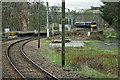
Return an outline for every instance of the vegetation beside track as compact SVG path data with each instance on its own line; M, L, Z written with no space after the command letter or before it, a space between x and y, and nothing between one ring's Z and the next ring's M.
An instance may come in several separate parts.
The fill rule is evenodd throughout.
M112 51L116 53L118 53L118 48L111 47L107 48L111 50L109 51Z
M117 40L118 39L118 34L117 34L118 33L113 30L112 28L110 28L111 30L109 30L107 29L107 30L104 30L104 34L107 42L111 42L115 39ZM108 36L109 36L109 37ZM107 37L108 37L108 38Z
M118 73L117 74L118 67L117 69L118 63L118 56L111 52L104 50L103 51L100 47L92 46L85 46L87 47L76 48L70 47L66 48L66 67L72 68L74 70L81 74L90 75L90 76L94 76L94 78L111 78L116 77ZM52 41L48 40L45 40L44 43L43 47L41 49L41 54L43 54L46 58L55 63L61 66L61 55L62 57L61 52L61 48L56 48L48 47L48 44Z
M84 41L84 43L89 44L97 44L103 42L99 40L90 40L88 41Z

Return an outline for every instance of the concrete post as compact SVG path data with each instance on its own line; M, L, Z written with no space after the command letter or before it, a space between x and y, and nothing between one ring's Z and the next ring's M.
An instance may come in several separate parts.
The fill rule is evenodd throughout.
M73 26L73 16L71 19L71 26Z
M47 38L49 38L49 5L47 1Z
M52 35L54 38L54 24L53 22L52 29Z

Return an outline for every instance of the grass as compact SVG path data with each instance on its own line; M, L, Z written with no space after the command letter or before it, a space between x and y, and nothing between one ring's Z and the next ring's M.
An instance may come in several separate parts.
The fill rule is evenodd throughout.
M102 42L103 41L97 40L91 40L93 41L89 40L91 41L84 41L85 44L97 44Z
M23 34L28 33L34 33L34 31L11 31L8 33L12 33L11 32ZM41 31L41 33L46 33L46 31ZM3 32L2 34L4 34Z
M109 37L107 40L108 42L112 42L114 38L113 37Z
M18 37L16 36L8 36L8 38L2 37L0 37L1 41L3 39L9 39L14 37Z
M114 36L116 36L115 32L112 32L111 34L112 38Z
M118 48L110 47L107 48L116 53L118 53Z
M74 70L81 74L93 76L91 75L96 75L93 77L98 78L110 78L115 77L117 70L116 66L118 62L117 59L118 58L109 58L109 56L113 56L114 53L102 50L100 47L92 46L85 46L87 47L82 48L84 47L79 48L81 47L76 48L70 47L66 48L66 56L65 54L66 60L66 67L72 68ZM53 62L61 66L61 54L62 56L61 52L61 48L49 47L48 48L48 44L52 41L48 40L45 40L47 41L44 41L44 44L40 51L41 51L41 54L46 57L49 61ZM109 72L110 76L107 75ZM99 66L102 65L101 67ZM112 75L115 74L114 76Z
M109 36L110 33L111 33L111 35L107 40L108 42L112 42L114 38L115 35L116 37L116 32L112 31L112 32L109 33L108 32L106 33L105 34L106 39L108 35Z
M61 54L53 50L52 51L53 48L50 49L48 46L47 48L49 42L52 42L49 40L47 40L43 43L46 43L43 45L47 47L43 47L41 49L42 52L41 53L46 57L48 57L46 58L50 60L50 61L60 65L61 67L61 60L60 62L61 58Z
M118 62L117 57L115 59L114 56L118 56L116 55L114 55L114 53L102 50L100 47L92 46L88 46L84 48L68 48L66 49L66 53L69 53L69 55L68 55L66 54L68 58L68 56L69 56L68 61L69 64L73 65L80 66L80 64L85 65L87 65L92 68L96 70L105 74L109 74L108 73L117 75L117 69L118 71L117 66ZM74 53L74 57L72 56ZM113 56L113 57L109 57L109 56Z
M82 71L78 71L78 73L88 75L92 77L92 76L96 78L110 78L110 77L102 73L96 71L92 69L87 66L82 66Z
M7 38L3 38L1 37L0 39L5 39Z
M0 35L2 35L2 32L0 32Z

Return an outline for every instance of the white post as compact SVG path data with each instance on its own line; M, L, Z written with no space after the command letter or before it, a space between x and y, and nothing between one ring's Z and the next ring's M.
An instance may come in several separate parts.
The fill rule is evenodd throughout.
M52 36L54 36L54 24L53 22L52 29Z
M49 38L49 5L47 1L47 38Z
M10 30L8 29L10 28L5 28L5 36L7 39L9 35L8 34Z
M88 38L90 36L90 32L88 32Z
M71 17L71 26L73 26L73 17Z
M62 26L63 25L59 24L59 32L62 32Z
M93 28L91 28L91 31L93 31Z

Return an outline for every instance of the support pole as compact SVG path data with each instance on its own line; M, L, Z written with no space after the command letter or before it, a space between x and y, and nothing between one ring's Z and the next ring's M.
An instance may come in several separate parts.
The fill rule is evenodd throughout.
M0 0L0 33L4 32L3 31L2 24L2 2ZM1 45L0 50L0 54L2 54L2 50L3 46ZM2 74L0 76L0 80L2 80ZM2 65L2 61L1 60L0 65ZM2 41L0 41L0 45L1 43L2 45ZM0 56L0 59L2 59L2 56ZM1 37L3 35L1 34L0 34ZM0 67L1 69L2 67L3 66ZM2 71L0 72L2 73Z
M64 68L65 64L65 0L62 0L62 65Z
M119 6L120 2L119 0L118 5L118 14L117 12L118 16L118 22L117 20L118 25L117 23L118 31L118 55L120 55L120 28L119 29L120 21L119 23L120 19L120 4ZM119 65L120 60L120 56L118 58L118 78L120 78L120 63Z
M99 14L98 17L98 31L100 31L100 25Z
M68 9L68 31L70 31L70 9Z
M37 18L39 18L38 22L39 20L38 25L38 48L40 48L40 0L39 1L39 2L38 6L39 4L38 9L38 13L39 17Z
M52 25L52 36L54 39L54 22Z
M47 38L49 38L49 5L47 1Z
M73 28L73 17L71 17L71 25Z

